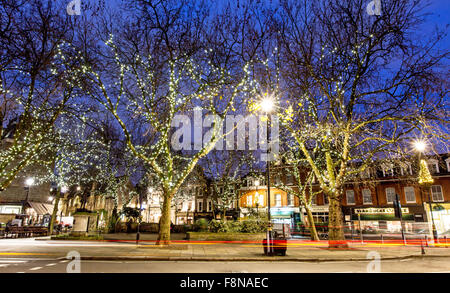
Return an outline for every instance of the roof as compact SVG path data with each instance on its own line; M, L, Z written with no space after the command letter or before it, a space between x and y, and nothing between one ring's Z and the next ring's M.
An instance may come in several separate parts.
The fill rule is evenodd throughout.
M36 202L28 202L28 203L35 211L38 215L52 214L53 210L53 205L49 204L42 203Z

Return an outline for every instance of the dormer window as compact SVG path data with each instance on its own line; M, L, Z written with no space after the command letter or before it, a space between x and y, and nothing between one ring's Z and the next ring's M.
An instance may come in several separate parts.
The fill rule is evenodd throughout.
M402 176L409 175L407 174L412 175L412 171L411 164L409 163L400 163L400 172Z
M393 175L393 167L390 163L390 165L385 164L383 165L382 166L383 177L393 177L394 173Z
M365 178L370 178L371 174L369 173L371 173L369 168L365 169L362 173L362 177Z
M428 167L431 174L438 173L439 173L439 167L438 160L432 159L430 160L428 160Z
M450 157L445 160L447 168L447 172L450 172Z

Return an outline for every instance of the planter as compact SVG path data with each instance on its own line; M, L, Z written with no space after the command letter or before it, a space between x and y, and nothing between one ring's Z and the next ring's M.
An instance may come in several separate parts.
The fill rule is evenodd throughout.
M186 236L188 240L203 241L255 241L259 242L265 237L266 233L222 233L200 232L186 232Z

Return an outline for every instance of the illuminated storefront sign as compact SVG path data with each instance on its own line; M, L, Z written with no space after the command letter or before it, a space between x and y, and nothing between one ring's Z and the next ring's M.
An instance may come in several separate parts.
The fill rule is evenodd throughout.
M354 213L357 214L394 214L394 208L365 208L361 209L354 209ZM403 214L407 214L409 213L409 209L407 208L402 208L402 212Z

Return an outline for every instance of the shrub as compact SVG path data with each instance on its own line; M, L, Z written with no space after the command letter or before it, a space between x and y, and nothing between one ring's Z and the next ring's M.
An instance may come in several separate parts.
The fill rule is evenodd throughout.
M209 222L208 227L209 231L215 233L222 232L226 232L223 230L226 230L224 222L213 219Z
M230 222L226 222L226 223L228 227L228 232L241 232L242 227L241 222L237 221L228 221Z
M239 232L246 233L261 233L266 231L267 229L268 224L267 220L261 220L246 220L241 222L241 231Z
M198 219L195 223L195 230L198 231L207 231L208 229L208 220L206 219Z

